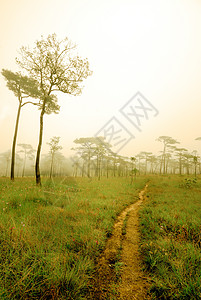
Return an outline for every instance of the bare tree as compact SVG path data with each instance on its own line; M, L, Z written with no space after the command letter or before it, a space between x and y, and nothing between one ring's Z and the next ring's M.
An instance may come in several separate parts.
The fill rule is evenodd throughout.
M41 95L40 100L40 107L41 111L40 116L40 122L39 141L37 150L35 168L36 180L36 184L41 185L40 168L40 156L42 144L43 128L43 118L45 113L57 112L59 109L57 102L57 96L52 93L60 91L67 94L75 95L80 95L83 87L82 84L83 80L93 73L89 69L89 64L87 59L80 58L75 52L76 46L70 42L67 37L63 40L58 40L56 34L51 34L47 38L41 37L41 39L36 41L35 46L32 50L26 47L22 47L20 53L22 59L17 59L17 63L32 76L39 83ZM54 98L49 97L53 94Z

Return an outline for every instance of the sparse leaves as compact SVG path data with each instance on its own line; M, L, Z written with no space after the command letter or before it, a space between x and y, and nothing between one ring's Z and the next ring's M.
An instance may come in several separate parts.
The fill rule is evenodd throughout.
M93 73L89 70L89 63L87 59L83 59L75 54L76 45L74 44L66 38L62 40L58 40L56 34L52 34L45 39L42 35L41 39L36 41L35 46L31 51L28 47L21 47L20 52L21 59L16 59L17 63L24 69L32 76L36 79L39 84L41 89L44 96L50 95L52 91L62 91L62 92L74 95L80 95L83 85L82 87L81 82Z

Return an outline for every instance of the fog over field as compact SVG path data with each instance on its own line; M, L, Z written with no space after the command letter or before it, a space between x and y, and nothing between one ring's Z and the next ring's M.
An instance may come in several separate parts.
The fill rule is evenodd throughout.
M0 69L4 68L13 71L20 71L14 59L19 56L19 49L23 46L33 47L36 40L40 39L41 35L45 37L55 32L60 40L67 37L77 44L77 54L88 59L93 74L84 81L84 87L81 96L74 96L61 93L57 94L61 108L59 114L45 115L42 153L48 153L48 142L52 136L61 136L62 153L66 156L72 155L73 140L81 137L104 136L109 139L104 130L106 125L113 117L123 125L122 138L129 141L119 149L113 149L123 156L130 156L135 155L140 151L150 151L158 155L162 149L162 145L155 141L159 136L170 136L180 142L180 146L187 148L191 153L194 149L201 153L201 143L194 139L201 136L200 125L201 98L200 91L201 65L201 18L201 2L196 0L163 1L159 0L92 1L88 0L60 0L56 1L48 0L25 1L3 0L0 5L0 30L1 34L0 55ZM4 78L0 75L0 152L3 153L11 148L17 111L17 98L6 86ZM17 143L31 144L35 150L38 143L39 121L39 112L36 107L26 104L21 114ZM120 111L128 102L138 92L149 101L148 106L150 110L145 111L137 109L138 119L131 115L135 124ZM119 130L119 124L111 123L114 130ZM140 105L136 97L134 105ZM135 125L139 125L140 121L140 132ZM132 135L133 139L128 139Z
M0 233L0 299L42 299L90 300L107 299L121 300L130 299L201 299L201 208L200 204L201 182L201 0L11 0L0 0Z

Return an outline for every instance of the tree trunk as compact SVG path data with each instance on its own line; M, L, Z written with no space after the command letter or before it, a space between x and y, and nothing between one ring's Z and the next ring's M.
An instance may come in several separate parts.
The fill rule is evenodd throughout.
M19 120L21 109L21 103L19 103L19 105L18 109L16 122L15 126L15 130L13 140L12 150L11 163L11 174L10 179L14 181L14 176L15 160L15 151L17 136L18 130Z
M116 171L115 173L116 169L116 164L114 160L113 167L113 176L116 177Z
M25 173L26 159L26 148L25 150L24 163L23 168L22 177L24 177Z
M90 171L91 157L91 153L89 149L88 160L88 164L87 168L89 169L87 171L87 175L90 179Z
M180 153L179 162L179 173L181 176L182 172L182 166L181 155Z
M165 174L165 170L166 156L165 158L166 154L166 144L164 143L163 157L163 174Z
M141 161L139 156L138 168L139 170L139 176L141 172Z
M107 170L106 168L106 175L108 179L109 176L109 162L107 158L107 168L106 166Z
M163 160L163 156L161 158L160 167L160 171L159 172L161 176L162 170Z
M50 178L52 178L53 166L54 154L52 154L51 166L50 171Z
M146 157L145 164L145 176L147 173L147 159Z
M189 162L187 162L186 171L187 169L187 175L189 175Z
M99 175L99 157L97 153L96 165L95 174L96 177L100 176Z
M131 186L133 183L133 174L134 170L133 167L133 163L132 161L131 168Z
M36 183L37 185L41 185L40 168L40 156L42 143L43 129L43 118L45 111L45 102L44 100L43 106L41 111L40 120L40 126L39 137L39 141L37 151L35 167Z
M82 175L81 173L82 177L84 177L84 169L85 167L84 162L83 160L82 169Z
M101 158L99 158L98 171L98 180L100 180L101 176Z

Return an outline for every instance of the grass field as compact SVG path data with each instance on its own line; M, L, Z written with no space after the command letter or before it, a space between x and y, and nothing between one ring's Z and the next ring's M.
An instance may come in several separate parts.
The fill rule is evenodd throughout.
M176 176L170 177L161 177L157 176L150 179L148 191L148 199L140 213L141 233L141 248L144 258L145 267L152 281L152 285L150 291L153 299L201 299L201 254L200 250L201 244L201 178L196 182L192 179L185 179L185 177Z
M0 299L85 299L89 285L90 279L93 274L96 259L104 248L107 238L111 235L114 222L118 214L128 205L138 200L138 193L149 180L147 199L140 211L141 249L145 269L152 283L150 290L153 299L200 299L201 295L201 183L201 178L195 182L180 176L150 176L138 178L132 186L129 178L103 178L99 181L95 179L90 180L86 178L56 178L52 181L44 178L42 187L36 188L34 178L16 179L14 183L5 178L0 178ZM126 231L126 222L123 227L124 235Z
M137 200L139 191L145 186L146 178L138 178L135 183L131 186L129 178L114 178L97 180L84 178L57 178L52 181L43 179L43 186L39 188L35 186L35 182L33 178L16 179L14 183L5 178L0 178L0 299L84 299L87 291L88 280L92 275L96 258L104 247L106 239L111 235L113 225L117 215L127 205Z

